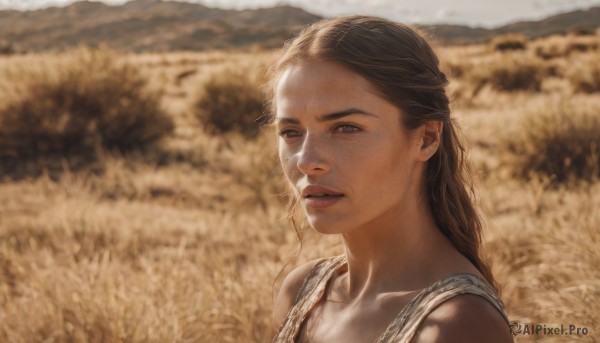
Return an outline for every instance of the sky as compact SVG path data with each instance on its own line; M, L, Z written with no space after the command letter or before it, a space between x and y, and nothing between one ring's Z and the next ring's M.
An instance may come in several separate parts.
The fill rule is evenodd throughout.
M231 8L239 9L248 8L268 7L280 4L287 4L303 8L308 11L325 16L331 16L351 14L367 14L380 16L399 21L424 24L443 23L463 24L490 28L513 22L525 20L536 20L559 13L579 9L600 6L600 0L451 0L372 0L368 1L362 0L257 0L178 0L200 3L210 7ZM0 9L12 9L27 10L55 6L65 6L75 0L0 0ZM105 4L116 5L126 2L126 0L102 0Z

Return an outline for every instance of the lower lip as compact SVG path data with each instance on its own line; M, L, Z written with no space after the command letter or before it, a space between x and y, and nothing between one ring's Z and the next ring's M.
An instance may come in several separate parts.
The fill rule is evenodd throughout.
M304 199L306 206L310 208L317 209L327 208L333 206L343 198L343 196L323 196L319 197L309 197Z

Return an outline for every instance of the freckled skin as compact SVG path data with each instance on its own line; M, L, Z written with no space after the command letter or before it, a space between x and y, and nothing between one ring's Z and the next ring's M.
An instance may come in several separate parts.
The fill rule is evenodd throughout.
M374 87L363 78L333 63L321 62L291 66L283 73L276 90L277 116L298 119L299 125L279 125L278 130L294 130L298 131L279 139L279 155L286 176L298 193L305 184L319 183L345 194L343 201L330 208L317 210L303 207L312 226L321 233L342 233L369 225L387 213L401 209L410 188L416 186L423 162L416 161L420 142L411 142L407 131L402 129L399 109L376 94ZM318 122L317 116L350 108L362 109L373 116L353 115L332 122ZM339 123L359 126L359 131L340 132Z

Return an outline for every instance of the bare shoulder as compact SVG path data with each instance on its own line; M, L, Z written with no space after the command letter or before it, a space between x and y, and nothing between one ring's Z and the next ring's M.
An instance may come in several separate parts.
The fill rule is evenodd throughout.
M471 294L463 294L449 299L432 311L422 323L419 330L413 339L413 343L477 342L502 343L515 342L503 317L492 304L482 297Z
M291 271L286 277L283 282L275 299L273 314L273 322L275 328L279 328L285 319L289 311L294 304L296 298L306 278L310 272L319 262L323 261L323 259L316 259L303 264Z

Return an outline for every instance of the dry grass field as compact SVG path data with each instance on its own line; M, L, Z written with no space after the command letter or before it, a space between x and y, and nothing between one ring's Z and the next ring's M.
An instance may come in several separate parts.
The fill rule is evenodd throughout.
M315 257L342 253L339 239L306 232L301 251L296 234L287 221L282 177L275 154L275 134L266 128L254 139L234 132L211 135L199 119L197 102L210 78L229 69L246 70L259 83L259 72L274 58L275 52L214 52L117 56L136 68L123 82L135 90L143 78L174 125L161 140L130 151L93 141L84 156L63 153L58 142L50 153L34 143L44 129L53 131L60 119L42 124L32 120L15 133L16 120L6 109L22 108L33 119L37 113L22 104L43 100L24 91L17 96L0 93L0 336L2 342L269 342L274 332L271 322L272 297L286 272L298 264ZM517 342L600 342L600 137L600 35L552 37L504 49L504 44L441 48L440 55L453 81L454 112L471 147L470 158L479 177L480 204L486 218L486 251L501 285L509 319L525 323L587 327L587 336L517 336ZM70 67L62 62L83 51L68 53L0 57L0 87L27 90L33 78L49 77L44 85L64 82L46 75ZM32 155L25 158L6 139L19 137ZM103 135L96 126L87 123L83 127ZM57 97L42 98L52 106ZM85 86L68 88L78 94ZM41 74L29 72L41 68Z

